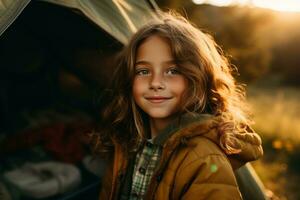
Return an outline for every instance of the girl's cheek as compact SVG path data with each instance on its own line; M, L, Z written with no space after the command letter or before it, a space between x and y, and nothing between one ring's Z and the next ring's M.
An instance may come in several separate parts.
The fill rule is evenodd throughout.
M144 85L148 83L149 81L149 77L147 76L137 76L134 80L134 84Z
M167 79L169 83L171 83L175 85L179 85L183 87L187 87L188 83L187 79L185 77L181 76L175 76L177 77L172 77Z
M146 87L147 87L148 83L148 81L146 77L136 77L133 82L133 88L134 92L138 92Z

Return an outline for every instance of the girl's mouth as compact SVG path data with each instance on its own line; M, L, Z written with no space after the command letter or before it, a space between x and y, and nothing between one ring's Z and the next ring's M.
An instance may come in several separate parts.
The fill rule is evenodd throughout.
M146 99L152 103L161 103L166 101L172 98L170 97L156 96L149 96L151 97L146 97Z

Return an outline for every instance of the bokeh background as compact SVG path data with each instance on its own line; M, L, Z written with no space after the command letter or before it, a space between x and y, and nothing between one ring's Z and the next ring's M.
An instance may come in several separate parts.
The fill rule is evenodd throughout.
M239 73L236 77L240 82L246 84L247 96L255 123L253 127L262 137L265 154L263 158L252 163L256 171L269 192L274 193L277 199L300 199L299 183L300 179L300 106L299 102L300 96L300 1L293 0L207 0L156 0L162 10L174 9L185 16L199 28L211 34L216 40L230 60L232 64L238 68Z

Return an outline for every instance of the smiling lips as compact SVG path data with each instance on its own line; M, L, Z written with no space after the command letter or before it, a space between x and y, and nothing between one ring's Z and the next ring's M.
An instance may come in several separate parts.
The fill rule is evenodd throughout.
M146 99L152 103L161 103L166 101L172 98L173 97L169 97L157 96L149 96L151 97L146 97Z

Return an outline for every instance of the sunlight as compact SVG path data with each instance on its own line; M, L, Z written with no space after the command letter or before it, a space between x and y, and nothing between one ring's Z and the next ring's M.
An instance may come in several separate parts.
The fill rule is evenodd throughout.
M194 0L192 1L196 4L203 4L205 3L214 5L219 6L239 5L245 5L264 8L280 11L296 12L300 12L300 1L298 0Z
M204 0L193 0L194 3L197 4L207 3L212 4L218 6L227 6L231 4L232 4L232 0L208 0L210 1Z
M267 8L279 11L288 11L292 12L296 11L299 12L300 10L300 1L298 0L271 0L273 1L267 0L253 0L252 2L254 6L263 7L263 8Z

